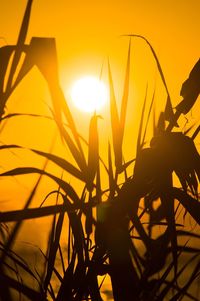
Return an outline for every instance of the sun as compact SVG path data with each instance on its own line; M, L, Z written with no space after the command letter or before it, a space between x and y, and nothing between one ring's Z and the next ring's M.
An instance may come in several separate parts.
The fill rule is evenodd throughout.
M84 76L73 83L71 90L71 98L76 107L82 111L87 112L92 112L100 110L106 103L108 100L108 89L104 82L93 76Z

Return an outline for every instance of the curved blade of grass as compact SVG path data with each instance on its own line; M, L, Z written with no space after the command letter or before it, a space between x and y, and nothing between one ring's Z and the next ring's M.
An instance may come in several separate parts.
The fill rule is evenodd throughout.
M62 90L58 84L54 83L55 84L51 85L50 90L54 106L55 113L61 109L62 109L67 121L70 128L72 132L74 139L76 142L79 152L80 157L83 163L82 163L85 167L86 163L85 157L84 155L80 141L78 132L77 131L76 126L69 108L67 102L65 98ZM62 124L60 123L59 116L58 117L57 121L59 125L60 130L62 128ZM59 108L56 109L56 106L57 108L59 103ZM63 131L61 131L61 134L63 134Z
M160 76L166 91L167 95L167 100L165 110L165 117L167 121L169 121L172 126L177 126L176 121L177 119L174 113L173 112L172 106L171 99L167 85L163 71L161 65L154 49L150 43L144 36L135 34L130 34L128 35L124 35L122 36L127 36L135 38L139 38L145 41L149 47L152 53L156 63ZM178 115L177 117L179 117Z
M1 121L14 117L19 117L23 116L28 117L36 117L43 118L51 120L52 120L54 119L50 116L44 115L35 114L31 113L10 113L12 114L8 114L2 117L0 120Z
M4 173L1 173L0 176L14 176L28 174L36 173L48 176L50 178L56 182L65 192L75 204L79 204L80 202L79 198L72 186L61 179L43 170L37 168L29 167L23 167L21 168L17 168Z
M190 293L186 292L185 292L183 297L189 297L188 298L188 300L196 301L200 301L199 300L198 296L197 298L191 295ZM172 288L174 295L176 291L180 291L180 287L174 283L172 284L171 285L171 290ZM170 285L170 281L165 280L164 283L168 285L169 283ZM180 300L179 301L183 300L182 299L182 297L178 299Z
M63 113L68 123L70 129L73 135L75 141L82 161L86 164L86 163L79 137L74 120L69 107L59 83L57 55L56 47L55 43L55 39L45 39L41 40L37 39L33 40L37 53L37 57L35 59L35 63L47 81L49 88L53 104L55 117L58 124L60 131L63 127L62 120L62 113ZM49 71L49 62L51 62L51 68ZM61 136L63 133L61 130Z
M26 59L22 67L21 72L18 76L17 82L28 72L33 65L36 65L48 83L54 108L55 117L60 130L62 128L61 135L63 134L62 113L63 112L66 118L78 148L79 156L81 157L81 161L85 163L85 159L83 151L81 145L78 133L76 129L76 126L69 108L66 101L62 90L59 84L58 75L57 50L56 50L55 39L51 38L32 38L31 43L28 47ZM49 70L49 66L52 68ZM74 152L71 153L74 154Z
M64 128L63 126L59 127L59 125L57 122L60 131L61 133L61 138L62 136L67 145L71 153L80 169L83 173L86 173L87 169L87 165L85 159L81 156L79 151L73 141L69 134Z
M0 146L0 150L8 149L13 148L22 148L20 146L16 145L12 144L14 145L10 144L12 145L4 145L6 144Z
M173 287L174 283L176 283L178 279L185 271L189 266L197 257L198 255L196 254L190 258L178 272L175 278L168 282L165 288L161 291L159 295L158 300L163 300L169 292ZM157 289L163 284L166 278L170 271L170 266L172 267L173 263L172 265L170 265L159 281L159 286L158 284ZM180 252L179 255L180 257ZM177 300L179 299L174 299Z
M0 222L9 222L20 221L20 220L36 218L43 217L51 215L54 215L61 212L73 212L77 210L82 210L84 214L87 209L87 207L96 206L96 203L88 205L89 204L84 204L84 205L80 203L81 204L71 204L70 206L65 204L63 205L57 205L47 206L39 208L30 208L21 210L17 210L2 212L0 212ZM96 224L95 220L94 219L92 220L94 225Z
M27 286L12 278L6 275L1 273L0 276L0 286L3 291L4 289L4 287L8 285L9 285L9 287L14 289L18 292L20 292L31 300L36 301L48 300L44 297L44 295Z
M62 158L53 154L40 151L38 150L32 149L30 150L50 160L56 164L64 170L75 177L76 178L84 182L86 182L86 178L85 180L83 173L80 170L75 167L69 162Z
M5 247L6 250L10 249L15 240L16 236L18 233L21 226L21 222L23 221L18 221L16 225L14 227L11 234L10 235ZM42 178L42 174L41 173L35 185L28 198L24 207L24 209L27 209L31 203L34 197L40 182ZM50 147L50 153L54 145L55 140L54 138ZM48 160L46 160L46 162L44 164L43 170L45 170L48 162ZM5 259L5 255L7 253L4 253L4 254L1 258L2 263Z
M17 266L24 270L23 271L27 273L37 281L39 285L39 283L37 277L35 275L29 267L27 263L23 261L22 262L22 258L18 256L17 255L15 252L6 250L4 245L0 243L0 245L3 247L0 247L0 250L4 253L6 253L6 257L8 257L15 265L16 266ZM3 263L5 262L1 263L1 264L5 264ZM13 269L12 267L9 268Z
M198 262L192 274L189 278L189 279L185 285L181 288L177 294L173 295L175 296L171 298L170 301L175 301L179 299L180 297L184 296L187 291L196 278L200 276L200 262Z
M178 230L177 231L177 235L182 236L187 236L196 238L200 238L200 234L194 233L190 231Z
M134 37L132 38L137 38L141 39L145 41L149 47L152 53L154 58L160 75L166 91L168 97L170 102L171 102L171 100L168 88L166 82L163 71L162 72L162 68L158 58L154 49L150 43L144 36L136 34L127 34L129 35L124 35L122 36Z
M196 199L192 197L188 194L186 192L182 191L181 190L177 188L173 188L172 190L172 194L174 198L175 198L184 206L187 211L200 226L200 204Z

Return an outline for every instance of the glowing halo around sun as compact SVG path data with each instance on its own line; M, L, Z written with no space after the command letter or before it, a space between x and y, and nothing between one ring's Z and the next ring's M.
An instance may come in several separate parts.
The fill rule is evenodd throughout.
M108 89L106 85L101 81L97 78L93 76L84 76L74 82L72 86L70 95L73 102L78 109L85 112L92 112L100 110L105 105L108 100Z

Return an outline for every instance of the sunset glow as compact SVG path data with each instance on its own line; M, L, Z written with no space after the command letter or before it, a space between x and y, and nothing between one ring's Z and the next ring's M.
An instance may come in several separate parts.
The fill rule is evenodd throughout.
M81 78L74 82L74 83L71 90L71 96L72 100L76 107L82 111L86 112L90 112L97 111L103 107L106 103L108 100L108 90L105 84L97 78L95 77L90 76L86 76Z

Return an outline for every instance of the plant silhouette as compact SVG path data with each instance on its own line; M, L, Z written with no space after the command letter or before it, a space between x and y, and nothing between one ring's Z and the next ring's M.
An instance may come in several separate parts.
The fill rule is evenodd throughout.
M37 300L75 301L88 300L99 301L103 300L101 286L98 276L110 276L114 301L155 300L181 300L185 297L197 301L199 296L192 295L189 289L199 276L200 268L199 249L180 242L180 237L200 239L199 235L184 228L177 221L178 210L181 205L197 224L200 225L200 206L198 198L198 185L200 178L200 158L194 142L200 130L199 126L191 136L181 131L174 130L178 125L180 115L188 113L196 101L200 92L200 59L194 66L187 80L183 83L180 94L183 98L174 111L162 69L153 47L144 37L137 35L130 35L123 94L120 113L117 107L110 64L108 61L108 72L110 91L110 109L112 136L112 142L108 146L108 165L103 161L99 152L98 115L94 114L90 120L88 144L79 134L75 123L59 83L55 39L32 37L30 44L25 44L31 10L32 1L28 1L17 44L0 48L0 111L1 121L17 116L21 114L5 114L6 102L17 86L33 67L37 66L47 83L51 94L53 106L53 116L62 139L63 143L70 152L76 165L69 161L51 152L47 153L34 149L29 149L34 153L51 161L85 185L80 197L75 188L65 180L46 171L46 162L42 170L31 166L15 168L2 173L1 177L16 176L24 174L39 174L39 178L28 198L23 210L0 212L0 297L2 301L16 300L13 290L20 293L19 300ZM144 102L137 141L137 155L129 162L123 162L123 142L129 92L131 45L133 38L143 39L150 49L156 62L159 73L167 93L166 109L161 114L158 122L154 129L154 134L148 147L144 146L146 127L144 123L144 113L146 109L146 98ZM45 262L43 275L38 275L12 248L24 220L48 216L53 215L51 234L47 243L47 253L43 255ZM29 208L43 175L57 182L59 189L49 193L62 199L62 204ZM64 230L64 216L68 218L68 227L67 250L61 248L61 235ZM18 269L22 271L37 283L38 290L31 288L25 281L20 279ZM106 192L101 187L101 169L102 165L106 171L109 183ZM192 262L193 269L183 285L178 284ZM26 57L14 82L14 77L23 52ZM20 145L1 145L0 149L21 149ZM185 253L191 253L190 258L182 266L180 262ZM13 58L6 86L5 77L12 54ZM179 180L181 187L175 187L173 179L174 172ZM7 222L16 222L9 235ZM134 163L134 168L131 176L127 176L127 169ZM57 291L52 286L53 274L57 280ZM164 229L154 237L152 232L159 227ZM62 266L57 269L56 260L59 256ZM119 175L124 175L124 183L119 183ZM88 154L84 153L83 143L88 146ZM153 97L148 116L152 113ZM143 247L138 247L137 240Z

